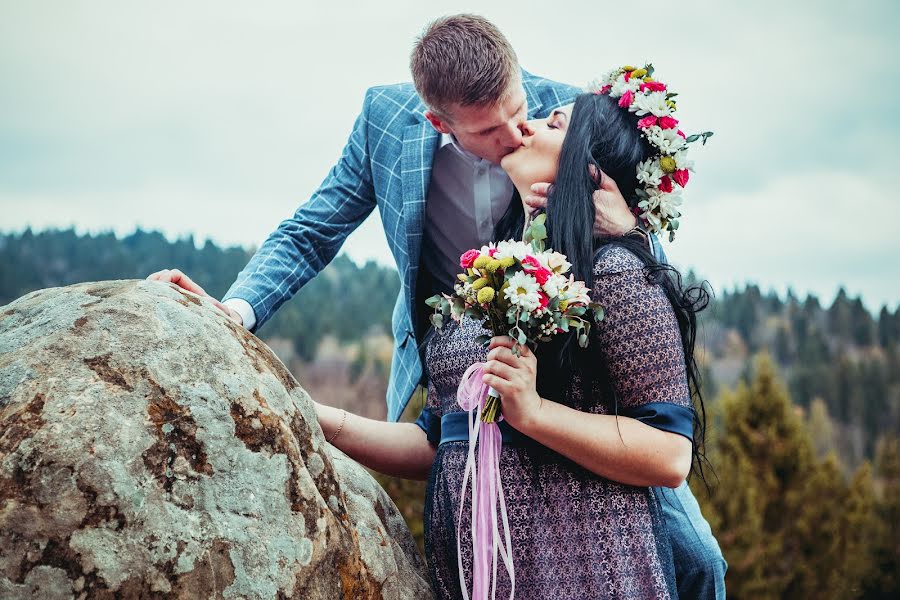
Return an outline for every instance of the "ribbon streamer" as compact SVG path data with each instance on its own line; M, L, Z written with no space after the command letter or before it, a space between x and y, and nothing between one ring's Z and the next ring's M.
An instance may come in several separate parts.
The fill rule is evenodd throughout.
M471 524L473 553L472 600L488 600L489 594L492 600L496 599L498 552L511 581L510 600L514 599L515 579L511 548L510 531L499 466L502 438L497 422L485 423L481 422L481 414L490 388L483 383L483 363L474 363L464 374L457 392L457 399L461 408L468 412L469 438L468 454L463 478L457 522L457 549L458 569L462 593L465 600L470 600L463 568L461 548L461 528L462 512L470 475L471 479ZM500 510L499 521L497 513L498 501ZM476 461L476 445L478 450Z

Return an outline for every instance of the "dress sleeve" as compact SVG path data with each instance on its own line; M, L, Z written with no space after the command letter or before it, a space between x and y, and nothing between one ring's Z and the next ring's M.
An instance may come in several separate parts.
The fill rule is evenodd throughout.
M642 263L636 256L624 248L613 246L603 251L594 264L593 298L605 308L605 316L597 326L591 343L596 344L607 368L615 398L616 406L610 406L610 412L640 420L651 426L692 439L693 412L679 327L671 304L660 286L647 280Z

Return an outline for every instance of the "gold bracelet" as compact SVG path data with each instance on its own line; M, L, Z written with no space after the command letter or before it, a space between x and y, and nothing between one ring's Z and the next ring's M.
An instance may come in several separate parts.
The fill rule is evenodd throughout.
M326 442L332 443L336 438L341 431L346 421L347 417L347 411L342 409L343 414L341 422L339 426Z

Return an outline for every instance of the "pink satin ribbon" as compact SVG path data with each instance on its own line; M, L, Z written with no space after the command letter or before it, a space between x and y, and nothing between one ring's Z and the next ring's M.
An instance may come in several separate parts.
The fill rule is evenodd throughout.
M472 479L471 490L471 520L473 556L472 600L484 600L496 598L498 552L509 575L511 584L510 599L514 599L515 579L511 548L510 532L499 467L502 437L497 423L482 423L481 414L490 388L483 383L483 363L476 363L467 369L458 388L457 399L461 408L468 412L469 436L468 455L462 485L457 523L457 547L458 567L461 589L465 600L469 600L465 574L463 569L461 547L461 529L462 511L470 474ZM498 522L497 507L499 502L500 513ZM477 462L475 455L477 445L478 451Z

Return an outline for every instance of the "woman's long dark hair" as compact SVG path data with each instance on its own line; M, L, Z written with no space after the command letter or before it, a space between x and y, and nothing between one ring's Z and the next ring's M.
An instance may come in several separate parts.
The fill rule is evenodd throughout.
M597 188L588 168L589 164L613 178L631 208L636 207L637 165L655 152L639 132L635 115L619 107L609 95L583 94L577 97L561 152L556 179L548 197L547 212L548 246L566 255L572 264L571 272L592 290L594 263L599 254L617 245L626 249L642 260L647 279L661 287L672 305L680 330L689 387L695 410L694 435L694 467L703 480L703 446L705 435L705 410L702 396L700 370L695 360L696 314L708 305L709 294L703 285L685 287L679 272L671 266L659 262L642 239L629 236L594 238L595 210L592 195ZM538 347L538 390L541 396L563 403L574 372L590 373L588 357L595 356L596 349L580 350L573 335L561 335ZM524 223L524 211L517 193L495 230L495 239L521 239ZM612 394L612 387L607 375L600 384Z

